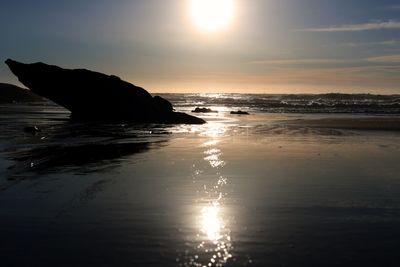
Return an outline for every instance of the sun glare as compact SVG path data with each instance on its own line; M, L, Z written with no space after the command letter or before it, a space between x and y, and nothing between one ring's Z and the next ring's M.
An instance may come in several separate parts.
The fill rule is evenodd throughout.
M215 32L223 29L227 27L230 23L232 19L234 11L234 5L233 0L191 0L191 15L194 22L201 30L208 32Z
M221 221L219 217L219 210L218 206L212 205L214 206L210 206L203 208L202 213L202 232L207 235L208 239L213 242L217 242L221 237L221 231L222 225Z

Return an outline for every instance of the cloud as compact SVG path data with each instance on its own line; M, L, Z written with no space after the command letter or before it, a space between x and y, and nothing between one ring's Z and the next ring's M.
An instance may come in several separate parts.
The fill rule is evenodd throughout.
M288 91L298 88L303 88L300 90L312 90L309 88L317 88L318 91L325 90L329 91L336 90L358 90L372 92L377 92L384 89L388 93L400 93L399 89L400 79L400 54L382 55L377 54L373 57L351 58L322 58L318 59L302 58L293 59L265 58L248 62L251 71L239 71L235 73L216 73L213 75L209 73L201 80L211 81L232 86L247 88L281 88L276 90ZM191 80L197 80L192 75Z
M379 63L400 63L400 54L398 55L390 55L375 57L371 57L366 59L366 61L370 62Z
M317 68L304 68L282 69L269 70L262 73L213 73L202 74L201 80L235 84L253 85L255 84L274 85L281 84L304 85L316 85L321 84L335 86L339 85L346 86L350 86L357 85L362 86L393 87L397 88L400 81L400 67L396 66L360 66L356 67L332 68L327 69ZM201 77L190 76L190 80L195 81Z
M377 63L400 63L400 54L392 54L394 55L389 55L370 57L366 58L352 59L332 59L334 58L317 59L268 59L252 61L248 62L250 64L257 64L261 65L263 64L267 65L286 66L307 65L311 65L309 66L320 64L329 65L352 64L361 65L365 67L372 64Z
M400 45L400 38L399 40L393 39L389 40L388 40L376 42L366 42L350 43L346 43L330 44L336 46L348 47L352 47L371 46L395 46Z
M321 64L338 64L354 62L352 60L332 59L266 59L268 60L251 61L250 64L261 64L282 65L302 65Z
M393 29L400 29L400 21L397 21L392 20L388 21L378 21L360 24L355 24L339 25L327 27L317 28L312 28L302 29L299 31L312 32L345 32L366 31L372 30Z
M221 91L225 90L228 92L235 90L238 92L273 92L280 93L285 92L289 93L322 92L340 91L347 92L352 91L371 92L400 93L399 89L400 79L400 65L370 63L370 65L365 64L360 66L321 68L316 66L293 68L287 68L259 69L257 72L241 70L232 71L204 72L189 71L173 77L173 82L179 81L171 87L178 88L184 92L186 88L198 88L195 90L202 91L208 90L212 91L216 88ZM154 76L148 83L150 88L160 88L165 87L165 82L158 84L151 84L154 80ZM194 92L191 89L185 92Z

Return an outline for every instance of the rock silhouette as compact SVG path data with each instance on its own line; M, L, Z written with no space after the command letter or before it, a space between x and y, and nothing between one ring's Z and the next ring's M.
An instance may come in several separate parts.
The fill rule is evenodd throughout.
M195 109L190 112L197 113L218 113L218 111L215 111L209 108L202 108L196 107Z
M251 115L249 113L244 111L239 110L237 111L231 111L230 114L237 115Z
M71 118L79 120L110 121L126 121L142 123L174 123L197 124L206 123L201 119L184 113L174 112L172 105L169 101L158 96L154 97L144 89L122 80L118 77L113 75L109 75L84 69L64 69L60 67L41 63L24 64L7 58L6 63L13 73L18 77L19 81L36 94L49 99L71 111Z
M4 83L0 83L0 103L12 103L31 102L44 101L44 99L34 94L29 90L10 84Z

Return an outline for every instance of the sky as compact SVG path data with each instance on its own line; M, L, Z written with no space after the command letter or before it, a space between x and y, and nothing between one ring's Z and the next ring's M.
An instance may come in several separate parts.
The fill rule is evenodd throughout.
M193 15L192 0L71 0L65 1L43 0L1 0L0 5L0 58L2 62L9 58L28 63L40 61L68 68L85 68L118 76L153 93L176 92L221 93L227 92L250 93L323 93L327 92L358 93L400 94L400 2L395 0L234 0L230 21L222 29L206 31L197 25ZM0 82L19 83L4 64L0 64Z

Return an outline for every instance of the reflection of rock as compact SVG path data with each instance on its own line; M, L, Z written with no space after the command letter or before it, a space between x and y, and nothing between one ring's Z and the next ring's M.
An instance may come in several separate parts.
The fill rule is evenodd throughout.
M122 142L120 143L108 143L104 144L100 143L93 143L74 145L54 145L36 148L18 153L12 159L17 163L10 170L17 174L29 172L44 173L55 171L60 172L71 170L83 172L90 172L94 171L98 172L112 167L117 166L120 158L149 150L150 143L145 142L139 143Z
M2 83L0 83L0 103L7 103L26 102L30 102L43 101L44 99L34 94L29 90L10 84Z
M209 108L201 108L197 107L193 110L191 111L194 113L218 113L218 111L215 111Z
M244 111L239 110L237 111L231 111L230 114L237 115L251 115L249 113Z
M78 119L105 121L121 121L144 122L167 123L176 123L199 124L206 123L202 119L182 113L173 112L172 104L168 101L160 97L153 97L145 90L141 88L122 80L115 76L109 76L104 74L83 69L66 69L41 63L25 64L8 59L6 63L14 74L18 77L19 81L29 88L33 92L41 96L45 97L66 108L72 112L72 117Z
M8 152L6 157L14 163L5 174L10 179L24 179L24 177L35 177L39 174L45 174L51 172L75 172L79 173L98 172L106 171L116 167L120 166L122 160L135 154L143 153L153 148L157 148L166 145L168 138L168 132L161 128L150 128L143 132L143 127L115 124L72 123L66 122L65 124L57 125L53 125L41 129L34 126L26 127L26 131L33 134L31 137L24 136L23 140L17 139L12 142L20 145ZM28 142L21 146L22 142Z

